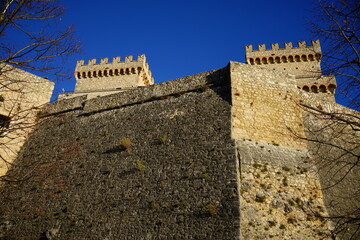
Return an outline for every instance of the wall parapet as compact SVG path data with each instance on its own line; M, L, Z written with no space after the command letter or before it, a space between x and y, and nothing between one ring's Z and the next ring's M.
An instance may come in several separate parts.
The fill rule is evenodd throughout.
M76 79L94 78L113 77L124 75L138 74L144 73L149 84L153 84L154 82L151 71L149 69L149 65L146 61L146 56L143 54L138 56L136 60L133 59L133 56L126 56L123 62L120 57L113 57L110 63L108 58L101 58L99 63L97 63L97 59L90 59L86 65L84 60L79 60L77 61L74 74Z
M139 63L143 64L146 63L146 58L144 54L140 55L138 55L137 60L134 60L132 55L128 56L126 56L124 61L121 61L121 57L117 56L118 57L113 57L111 62L108 61L108 58L102 58L100 59L100 63L97 63L97 59L89 59L88 61L88 65L87 63L86 65L84 60L78 60L76 64L76 69L87 66L100 65L110 65L108 64L114 65L128 63L135 63L133 64Z
M286 50L304 50L308 49L319 50L321 51L320 45L320 41L318 40L312 40L310 44L311 45L307 45L306 41L301 41L297 42L298 47L294 47L292 42L288 42L284 43L285 48L280 48L279 45L279 43L273 43L271 44L271 48L266 48L266 44L258 44L258 50L254 50L253 47L253 45L245 45L246 53L247 54L251 52L260 52Z
M125 91L96 98L88 99L86 95L62 100L58 102L48 104L44 109L44 113L40 117L45 116L54 115L77 110L81 110L80 115L89 115L93 113L105 111L110 109L119 108L126 106L162 99L166 97L180 95L187 92L198 91L202 91L203 88L207 89L210 86L218 86L224 84L228 84L226 77L228 75L223 72L229 71L227 67L193 75L159 83L154 85L136 87Z
M270 57L274 58L274 63L282 63L282 59L276 62L275 57L280 57L290 56L290 59L286 59L292 63L292 59L299 62L302 61L315 60L319 61L321 57L321 49L319 40L312 40L310 44L311 45L307 45L306 41L302 41L297 43L298 47L294 47L292 42L285 43L284 48L280 48L278 43L273 43L270 48L266 48L266 44L259 44L257 50L253 49L253 45L249 45L245 46L246 53L246 57L248 64L250 58L263 57ZM307 59L306 59L301 55L305 55ZM311 59L308 59L309 55Z

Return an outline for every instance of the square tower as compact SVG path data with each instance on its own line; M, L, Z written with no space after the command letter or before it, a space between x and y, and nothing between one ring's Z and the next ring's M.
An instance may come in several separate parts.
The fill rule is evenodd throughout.
M133 60L133 56L127 56L124 61L120 61L120 57L113 57L112 62L108 62L108 58L102 58L98 64L95 59L90 59L86 65L83 60L77 61L75 71L76 85L73 93L64 93L59 96L60 99L69 98L82 95L86 95L90 98L101 96L123 91L140 86L145 86L154 84L154 80L151 75L145 55L139 55L137 60Z
M308 92L319 93L325 93L333 100L334 100L333 96L335 91L336 85L335 76L323 76L320 64L322 54L319 40L311 41L311 45L307 46L306 41L298 42L298 47L294 47L291 42L285 44L285 48L279 48L279 44L277 43L271 45L271 49L267 49L265 44L258 45L258 50L253 49L252 45L245 46L246 54L246 62L251 65L255 65L264 68L288 73L294 75L297 80L297 84L298 88Z

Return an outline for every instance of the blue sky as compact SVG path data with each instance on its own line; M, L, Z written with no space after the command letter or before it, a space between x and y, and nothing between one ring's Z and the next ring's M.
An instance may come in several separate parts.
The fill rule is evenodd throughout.
M130 55L146 54L152 72L156 83L173 79L226 66L230 60L244 62L245 55L244 46L250 44L255 45L264 43L268 44L279 42L281 47L284 42L309 41L313 39L308 30L306 20L310 14L311 0L271 0L246 1L238 0L216 0L150 1L140 0L136 1L106 0L100 1L90 0L84 1L62 0L67 9L62 19L62 23L75 25L76 35L83 45L83 54L73 56L66 61L66 67L73 71L77 60L119 56L124 57ZM75 85L75 79L56 83L56 92L67 91L72 91Z

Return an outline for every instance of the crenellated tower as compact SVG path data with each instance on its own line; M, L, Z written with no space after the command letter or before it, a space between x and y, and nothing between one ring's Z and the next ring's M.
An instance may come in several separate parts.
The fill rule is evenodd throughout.
M73 93L66 93L60 94L59 98L61 99L83 95L88 95L88 98L102 96L130 89L141 86L145 86L154 84L154 80L149 69L149 65L146 61L145 55L139 55L135 61L132 56L125 57L124 61L121 61L120 57L113 57L110 63L107 58L102 58L98 64L96 59L90 59L86 65L83 60L77 61L75 71L76 85Z
M322 53L319 39L311 42L311 46L307 46L306 41L298 42L298 47L294 47L291 42L285 44L285 48L280 48L278 43L272 44L271 49L267 49L265 44L258 45L258 50L254 50L252 45L245 46L246 54L246 62L249 64L259 66L259 67L289 73L296 76L298 88L308 92L319 93L324 93L328 95L333 99L336 86L336 81L334 76L323 76L320 65Z

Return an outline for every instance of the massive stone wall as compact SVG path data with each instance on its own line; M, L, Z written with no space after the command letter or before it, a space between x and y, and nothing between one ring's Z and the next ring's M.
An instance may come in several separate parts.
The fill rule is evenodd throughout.
M230 67L232 94L232 135L236 142L240 169L241 195L240 200L241 210L241 239L329 239L329 226L326 220L327 212L323 200L319 177L316 168L309 155L306 142L300 138L305 137L300 92L297 88L294 76L286 74L239 63L231 62Z
M271 239L329 239L330 229L337 229L325 220L336 211L343 213L356 201L343 201L335 195L345 195L347 183L356 189L358 172L351 172L347 181L336 190L321 189L334 183L328 175L335 175L331 168L321 168L319 156L331 156L334 152L328 147L318 151L318 145L306 142L302 138L314 137L319 131L310 128L325 126L319 119L314 119L303 107L308 103L317 109L346 110L318 95L299 90L294 76L245 64L230 62L229 67L93 99L83 96L68 99L47 105L41 112L40 124L24 146L9 176L14 182L6 183L0 191L0 239L37 239L41 238L72 239ZM320 133L328 139L333 133ZM334 198L337 206L332 206Z
M319 177L321 184L325 203L332 221L334 233L337 233L339 239L359 239L360 235L357 218L360 207L359 195L360 191L360 173L358 156L360 155L360 139L359 128L356 124L360 116L358 112L337 104L330 102L326 102L312 94L302 93L302 102L305 130L308 141L308 146L313 160L312 163L318 167Z
M331 227L327 221L328 213L323 201L323 197L318 174L318 170L312 161L311 157L306 149L299 149L251 141L237 140L236 144L240 163L241 183L240 211L241 213L241 239L298 239L306 240L331 239L329 231Z
M91 100L81 97L62 101L48 106L43 113L45 117L26 143L17 160L18 166L10 172L12 177L26 176L27 180L7 183L1 190L0 223L0 234L2 239L43 239L52 237L58 239L239 239L239 218L238 167L235 154L235 148L231 135L231 111L228 69L226 68L180 79Z

